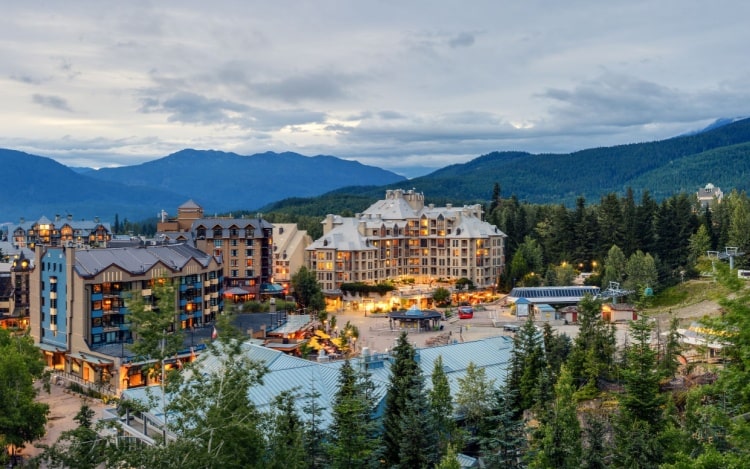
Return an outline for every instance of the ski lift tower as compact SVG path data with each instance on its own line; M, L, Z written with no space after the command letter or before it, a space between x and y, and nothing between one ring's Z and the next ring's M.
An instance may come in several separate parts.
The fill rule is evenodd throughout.
M715 267L714 262L716 259L723 260L729 260L729 264L730 270L734 269L734 258L738 256L742 256L746 253L739 251L738 247L729 247L725 247L725 252L715 251L707 251L707 255L712 261L712 266L715 274Z
M601 292L598 296L602 298L612 298L613 304L617 304L617 298L629 295L635 292L634 290L629 290L621 289L619 282L610 281L607 289Z

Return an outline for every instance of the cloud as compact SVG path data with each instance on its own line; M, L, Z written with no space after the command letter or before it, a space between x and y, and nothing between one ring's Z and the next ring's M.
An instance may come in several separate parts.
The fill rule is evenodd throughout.
M36 85L40 84L42 81L31 76L27 75L12 75L10 76L11 80L17 81L21 83Z
M583 81L572 89L550 88L539 94L538 97L550 99L556 103L549 108L549 113L552 118L568 126L585 125L596 127L607 126L621 127L642 126L657 122L692 122L719 117L717 113L717 106L722 106L722 112L730 116L746 113L750 92L744 87L731 85L708 89L689 90L666 86L658 83L629 75L606 72L594 79Z
M465 47L469 47L473 45L475 41L475 38L473 34L465 32L462 32L448 40L448 45L452 48Z
M363 81L362 77L352 74L329 72L314 72L303 74L299 74L272 81L251 83L249 87L258 95L273 97L281 101L293 103L312 100L317 101L337 101L350 97L349 89L353 84Z
M44 107L67 112L72 112L72 110L65 99L61 97L52 95L47 95L35 94L31 96L33 102Z
M325 113L298 109L263 109L232 101L221 99L210 98L189 92L180 92L161 99L152 97L142 99L140 111L146 113L167 113L167 121L210 126L230 125L246 129L265 131L275 130L288 126L292 126L324 121L326 117Z

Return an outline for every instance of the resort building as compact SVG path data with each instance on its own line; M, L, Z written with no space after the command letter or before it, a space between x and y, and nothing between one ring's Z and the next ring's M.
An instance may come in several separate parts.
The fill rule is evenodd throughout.
M34 341L45 354L47 364L57 375L86 386L114 395L126 388L150 384L140 365L132 362L133 356L128 347L135 339L125 299L133 295L141 295L147 303L156 301L151 292L154 282L171 281L175 284L175 311L165 313L174 315L173 330L207 330L222 309L222 266L218 258L185 244L165 244L167 245L114 248L84 249L37 245L35 253L36 265L30 277L30 331ZM192 343L186 343L182 354L190 356Z
M110 224L102 222L97 218L93 220L83 220L77 221L69 214L65 219L56 214L54 221L43 216L36 221L27 222L23 218L18 225L9 227L9 237L14 247L34 249L36 245L53 246L80 247L84 246L101 247L106 247L112 236Z
M204 217L202 206L190 200L178 207L177 218L167 220L166 214L162 213L162 221L157 226L157 240L184 242L190 243L203 252L213 256L222 257L224 286L227 291L231 290L233 296L245 300L258 298L263 294L275 290L273 279L273 225L260 218Z
M710 183L709 183L703 188L698 190L697 195L698 202L703 210L707 207L712 208L716 204L721 202L723 198L723 193L721 189L717 187Z
M328 215L323 222L324 234L307 248L308 266L314 271L323 290L330 293L338 290L343 283L358 282L375 284L390 280L409 278L419 284L432 285L438 282L451 282L463 278L469 279L477 289L489 289L495 287L504 268L504 246L506 235L495 226L482 220L482 208L480 204L460 207L425 205L423 193L399 190L387 190L385 197L354 217Z
M280 224L273 224L273 283L281 287L284 293L289 294L291 278L305 263L305 250L312 242L312 240L305 230L299 230L296 224L292 223L284 223Z

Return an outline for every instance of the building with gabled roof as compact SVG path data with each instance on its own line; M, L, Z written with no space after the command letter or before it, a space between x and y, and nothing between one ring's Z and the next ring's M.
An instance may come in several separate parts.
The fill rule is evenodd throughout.
M262 382L252 386L248 391L248 396L260 410L268 410L274 399L282 392L303 390L315 399L316 408L322 411L319 422L321 429L327 428L332 422L332 411L339 384L340 369L346 360L317 362L295 357L246 341L242 346L242 353L246 358L263 366L266 371L262 378ZM484 370L488 380L497 389L505 382L514 340L509 336L497 336L474 341L455 343L436 347L420 348L416 350L417 360L425 380L425 385L429 390L435 361L441 357L452 395L459 392L461 379L465 378L467 369L471 363ZM349 361L355 368L367 372L374 385L373 393L378 400L375 418L381 417L385 407L385 399L391 375L391 366L393 359L388 353L375 353L364 349L361 355ZM164 424L164 412L162 408L162 388L154 385L147 388L132 389L124 392L121 399L139 401L149 409L146 418L157 427ZM205 374L221 373L224 365L220 356L205 354L196 364L198 368L194 372ZM295 403L300 414L305 415L305 407L310 404L309 399L297 399ZM141 436L141 428L130 428L125 424L124 431Z
M505 266L504 247L506 235L495 226L482 220L483 209L480 204L460 207L425 205L423 193L398 189L386 191L385 198L376 202L355 217L327 216L323 222L324 234L307 248L308 265L315 273L324 291L337 291L343 283L357 282L377 283L404 277L414 278L417 283L429 284L438 279L453 281L466 277L479 289L494 288Z
M312 242L312 240L305 230L299 230L296 223L275 223L273 226L273 282L281 286L286 294L290 291L291 278L301 267L305 265L305 250Z
M9 227L9 236L14 247L34 249L36 245L55 246L89 246L106 247L112 236L112 231L109 223L102 222L97 218L90 220L74 220L72 214L64 218L56 215L53 221L44 216L35 221L26 222L23 218L19 224Z
M176 218L167 220L164 212L161 221L157 225L157 239L167 242L183 242L191 244L200 250L208 254L221 257L224 270L224 288L241 289L244 293L238 296L243 301L260 297L264 292L263 287L274 286L273 259L274 248L273 241L273 225L262 218L204 217L203 208L191 199L180 206Z
M222 309L222 260L183 243L165 245L113 248L81 249L70 247L37 246L35 253L36 265L30 278L30 332L34 341L44 353L47 365L58 374L93 388L117 395L121 389L150 384L140 365L133 364L128 345L138 338L131 332L126 299L132 295L142 295L147 302L155 301L151 290L154 282L164 278L173 280L175 287L175 307L173 328L183 330L208 329ZM191 350L187 349L181 353L188 356Z
M699 205L704 209L708 207L713 208L715 204L721 203L723 198L723 194L722 190L718 187L715 186L711 183L707 183L705 187L698 190L696 195L698 200Z

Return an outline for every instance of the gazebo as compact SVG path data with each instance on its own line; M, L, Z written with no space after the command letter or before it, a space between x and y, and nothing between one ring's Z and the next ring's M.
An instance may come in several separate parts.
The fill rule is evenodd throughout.
M439 323L442 318L442 314L435 310L421 310L415 305L406 310L402 310L388 313L389 320L392 330L394 326L394 322L397 322L399 329L404 327L420 331L434 330L439 328Z

